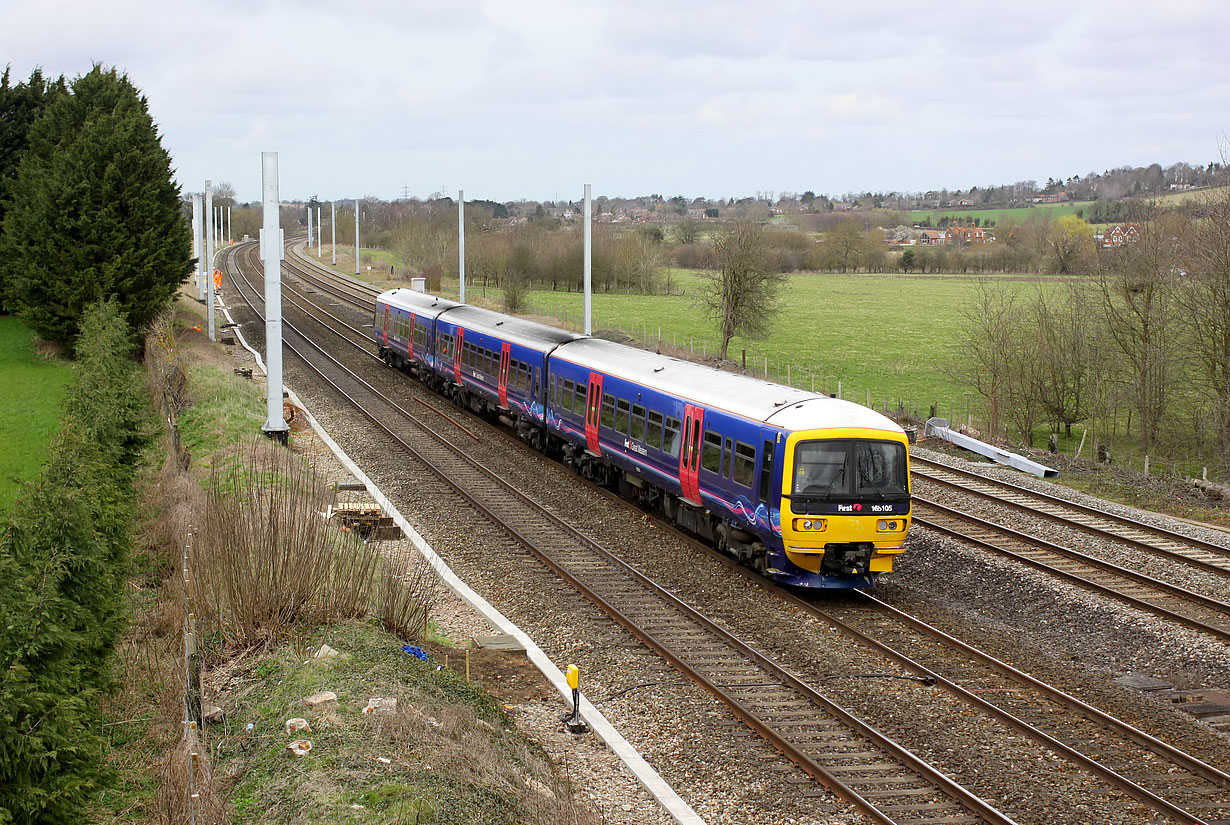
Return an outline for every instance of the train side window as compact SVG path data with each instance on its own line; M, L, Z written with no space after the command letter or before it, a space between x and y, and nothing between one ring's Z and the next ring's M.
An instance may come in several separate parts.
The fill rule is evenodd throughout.
M727 478L731 478L733 453L732 444L732 438L726 437L724 444L722 459L722 475Z
M742 442L735 442L733 458L732 478L735 483L746 488L751 488L754 476L755 452L753 447Z
M518 374L520 378L520 385L522 390L527 393L529 392L531 387L530 368L527 364L521 363L518 366Z
M681 433L681 422L677 419L670 417L666 417L664 427L663 450L672 456L677 457L679 456L681 441L680 437Z
M656 411L648 411L648 424L645 441L647 445L656 449L662 449L662 431L663 417L661 413Z
M633 405L632 408L629 434L632 439L639 441L645 441L645 422L646 410L644 406L638 405Z
M575 408L576 384L571 380L564 379L563 382L563 388L558 407L572 412Z
M609 394L602 394L601 416L600 417L601 425L609 428L613 426L615 414L615 399L613 395Z
M586 395L586 386L579 383L575 385L575 394L573 408L576 414L589 420L586 414L586 406L587 402Z
M722 439L721 435L711 430L705 430L704 435L701 460L701 467L711 472L720 474L721 468L722 446Z
M760 501L767 503L770 501L770 489L773 474L774 440L766 439L763 444L762 462L758 497Z
M616 411L614 425L614 429L618 432L625 434L629 434L629 420L630 402L624 399L618 399L616 406Z

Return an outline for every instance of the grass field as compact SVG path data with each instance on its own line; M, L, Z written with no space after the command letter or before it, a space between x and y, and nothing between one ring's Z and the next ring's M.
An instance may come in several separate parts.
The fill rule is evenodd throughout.
M956 357L956 343L962 323L961 310L972 295L977 278L962 276L841 275L808 273L791 275L782 309L767 340L750 341L737 337L729 344L728 359L738 362L746 348L749 369L763 376L766 357L770 380L787 383L802 388L835 393L840 389L842 397L881 408L885 402L927 412L930 404L937 404L941 415L963 416L967 406L966 391L943 373ZM720 344L715 325L699 313L694 302L700 279L694 272L676 271L675 279L683 295L659 296L597 294L593 296L594 329L617 329L653 346L661 339L664 351L679 350L686 354L714 356ZM563 320L578 329L584 301L581 294L534 292L531 298L534 313ZM1054 289L1053 279L999 278L1006 290Z
M46 459L48 445L57 430L60 413L60 404L72 373L65 363L43 358L35 350L33 333L12 317L0 317L0 512L9 510L18 491L19 482L33 478Z
M1095 201L1075 201L1069 203L1032 205L1028 207L991 209L923 210L916 210L906 213L911 221L917 223L929 217L933 226L937 226L940 219L945 216L952 218L979 218L983 221L990 220L995 221L996 225L1008 221L1019 223L1024 221L1037 210L1042 210L1048 213L1053 219L1083 211L1087 216Z
M1158 205L1166 207L1179 205L1194 200L1198 201L1208 199L1224 197L1230 187L1213 187L1174 193L1158 197L1153 201Z

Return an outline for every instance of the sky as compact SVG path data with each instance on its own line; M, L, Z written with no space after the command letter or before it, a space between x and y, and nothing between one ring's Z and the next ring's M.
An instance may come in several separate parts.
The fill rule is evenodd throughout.
M967 2L680 0L295 0L0 0L0 65L8 64L15 82L41 66L46 75L76 77L98 63L121 70L145 95L184 192L203 191L205 178L232 184L240 201L261 199L261 151L277 151L282 199L425 198L437 193L495 200L578 200L589 182L596 196L739 197L767 192L926 191L1065 177L1117 167L1221 160L1230 134L1230 4L1224 0Z

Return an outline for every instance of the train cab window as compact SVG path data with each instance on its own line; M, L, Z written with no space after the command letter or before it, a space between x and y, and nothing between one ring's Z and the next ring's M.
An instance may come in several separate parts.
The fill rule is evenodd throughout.
M732 479L736 484L750 489L754 478L755 451L753 447L742 442L735 442L732 465Z
M710 430L705 430L701 458L701 468L714 473L720 473L721 469L722 445L722 438L720 434Z
M645 422L646 410L644 406L638 405L632 405L629 435L633 439L639 441L645 441Z
M618 399L616 406L616 410L614 424L614 429L618 432L625 434L629 434L629 420L630 402L624 399Z
M609 394L603 394L600 418L601 425L609 428L613 426L615 414L615 399L613 395Z
M772 483L774 452L774 440L766 439L763 443L762 461L759 488L759 500L766 503L770 502L770 488Z
M733 453L732 446L732 438L726 437L724 444L722 459L722 475L727 478L731 478Z
M666 417L664 427L663 450L672 456L678 457L681 445L681 422L677 419L670 417Z
M647 445L656 449L662 449L662 429L663 417L661 413L656 411L649 411L645 441Z

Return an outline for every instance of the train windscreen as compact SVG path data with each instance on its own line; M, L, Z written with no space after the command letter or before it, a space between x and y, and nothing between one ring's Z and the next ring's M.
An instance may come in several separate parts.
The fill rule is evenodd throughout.
M792 498L807 499L860 499L899 500L909 498L905 447L899 443L867 440L814 440L799 442L795 450Z

